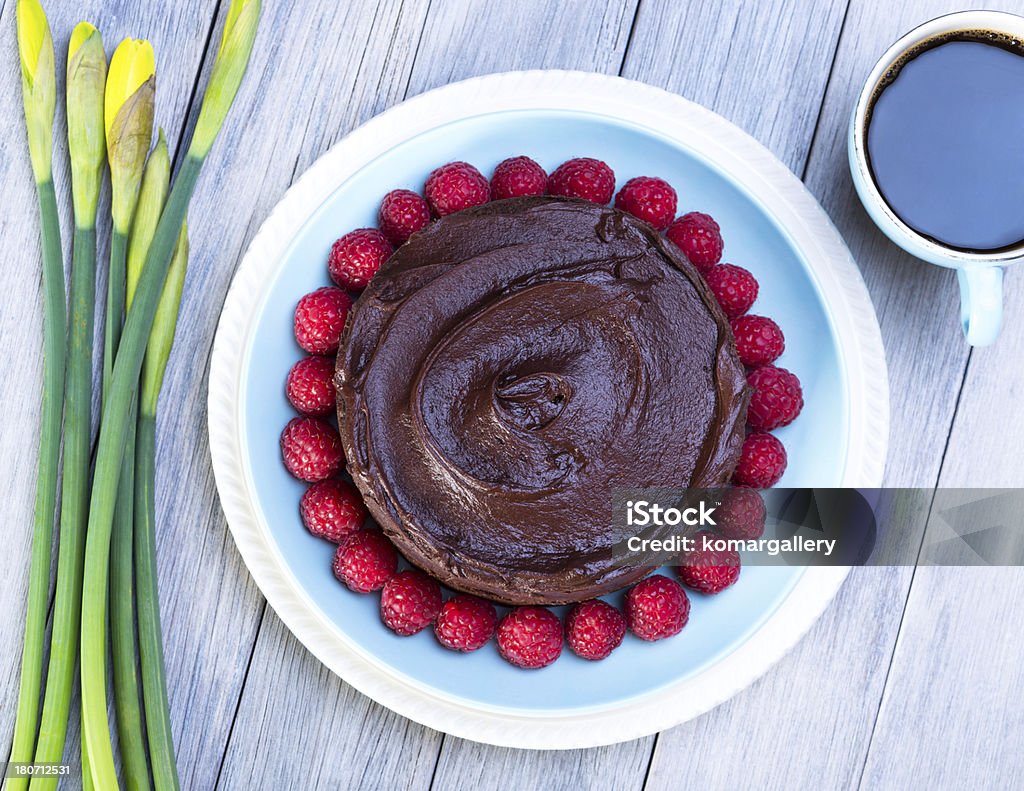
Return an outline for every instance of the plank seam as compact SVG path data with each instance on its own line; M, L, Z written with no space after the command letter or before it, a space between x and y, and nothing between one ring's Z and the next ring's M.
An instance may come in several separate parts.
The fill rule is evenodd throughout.
M218 791L232 738L238 718L245 691L250 675L261 632L266 619L267 603L264 599L260 615L259 623L255 632L238 696L235 702L235 707L222 754L213 788Z
M852 0L847 0L837 37L828 74L823 87L821 101L802 170L801 171L801 180L806 181L810 165L813 159L814 150L818 141L821 124L824 114L825 103L828 95L828 90L832 82L835 68L838 58L839 48L845 31Z
M970 364L973 354L973 347L968 353L963 369L962 376L949 425L947 436L936 475L933 490L915 558L915 563L907 589L902 612L891 652L882 688L865 751L857 786L858 790L863 787L867 767L873 747L879 721L901 637L911 594L916 580L918 565L934 510L934 505L945 462L964 391Z

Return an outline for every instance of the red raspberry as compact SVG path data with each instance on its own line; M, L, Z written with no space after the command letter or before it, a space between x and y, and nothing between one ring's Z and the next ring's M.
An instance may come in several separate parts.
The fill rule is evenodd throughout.
M548 182L548 190L551 195L584 199L599 204L607 204L612 198L615 187L615 176L611 168L604 162L591 158L574 158L560 165L551 175Z
M329 357L314 355L299 360L289 372L286 383L286 396L294 408L301 414L311 416L322 416L334 412L336 393L333 379L335 366L335 361Z
M363 228L348 233L336 240L332 246L328 259L328 267L331 278L338 286L355 291L363 289L385 261L390 257L394 249L392 245L380 230L369 228Z
M549 610L541 607L526 606L512 609L500 622L497 632L497 639L499 651L502 657L515 666L528 669L542 668L554 662L561 654L563 639L562 625L557 616Z
M802 389L798 377L788 370L770 365L766 365L750 372L747 377L747 382L754 389L748 406L747 423L755 430L768 431L787 425L797 418L803 406Z
M431 220L430 209L425 199L417 193L406 189L391 190L383 199L378 213L378 225L385 237L395 246L401 245L414 233L427 226Z
M433 622L441 609L441 590L437 581L418 570L408 569L390 578L383 587L380 604L381 617L385 625L400 636L408 636L418 633Z
M626 622L624 617L616 608L601 600L592 600L576 604L568 615L565 628L567 641L571 650L583 659L592 660L600 660L606 657L621 644L626 631Z
M694 534L695 548L684 553L677 571L683 584L692 589L705 594L715 594L734 584L740 575L740 556L735 550L729 549L705 548L704 543L705 538L713 541L722 539L707 530Z
M735 338L738 355L741 362L748 367L756 367L774 362L785 350L785 340L782 331L772 319L762 316L748 314L734 319L730 322Z
M398 558L397 553L393 545L380 530L364 529L350 535L338 547L333 562L333 571L336 578L354 592L367 593L380 589L396 573Z
M709 215L698 212L690 212L676 219L667 230L667 238L678 246L697 269L704 273L721 260L724 244L718 223Z
M759 289L758 282L748 270L731 264L718 264L705 273L705 280L728 318L736 318L746 313L755 302Z
M760 489L769 488L778 482L787 467L787 455L784 446L774 435L757 432L748 435L743 444L740 459L732 478L736 484Z
M442 217L475 206L487 203L490 199L490 187L486 178L474 167L468 163L456 161L439 167L430 174L425 185L425 196L435 214Z
M332 477L343 467L343 451L338 432L329 424L317 418L307 417L298 417L292 419L286 426L280 438L280 444L285 467L295 477L308 482L316 482Z
M654 575L643 580L633 587L626 595L626 621L631 631L643 640L650 641L658 640L678 634L688 621L690 603L682 586L674 580L661 575Z
M716 508L713 516L717 531L726 538L747 540L759 538L763 535L766 517L766 507L761 494L755 489L740 487L728 489L723 497L721 504Z
M366 508L357 490L347 482L335 479L328 479L314 484L307 489L300 500L300 512L302 520L309 532L316 536L337 544L363 527L367 514Z
M448 649L465 652L475 651L487 643L495 633L497 622L497 616L494 606L488 601L466 594L458 594L446 601L442 607L435 623L435 633L440 643Z
M520 156L507 159L500 163L495 169L491 179L491 191L493 199L497 200L516 197L537 196L543 195L547 192L548 177L545 171L537 162L526 156Z
M677 204L677 196L675 191L665 180L655 177L640 176L630 179L620 190L615 199L615 207L645 221L659 231L665 230L671 223L675 215Z
M300 299L296 307L294 319L294 332L299 346L311 354L333 354L337 352L340 338L352 301L351 297L342 289L328 286L307 294Z

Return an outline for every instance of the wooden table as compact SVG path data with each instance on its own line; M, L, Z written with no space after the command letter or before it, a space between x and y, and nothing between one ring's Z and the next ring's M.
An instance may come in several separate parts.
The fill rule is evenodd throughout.
M618 74L665 88L716 110L760 139L806 182L842 231L867 281L884 334L892 391L892 431L886 483L893 486L1020 486L1024 427L1020 404L1024 378L1024 278L1007 278L1007 327L996 346L971 352L959 334L954 277L910 260L873 228L854 195L847 167L845 132L855 95L875 59L898 36L921 21L958 8L949 0L749 0L562 0L264 0L264 16L248 77L201 180L190 217L192 261L159 424L158 497L162 602L175 735L183 783L188 789L325 788L646 788L1019 787L1024 780L1024 662L1019 628L1024 622L1024 574L1018 569L856 569L825 616L789 656L755 685L701 718L652 737L601 749L548 753L493 748L446 736L396 716L349 688L304 650L265 604L233 545L218 503L207 446L205 366L222 301L246 245L283 192L321 153L359 123L411 95L474 75L513 69L566 68ZM27 580L41 365L41 313L37 223L23 128L13 0L0 0L3 206L0 239L4 265L1 458L6 568L0 579L0 741L7 750L12 726ZM158 117L174 152L197 111L194 88L208 77L228 0L146 3L121 0L46 0L61 64L72 25L84 18L99 26L110 50L125 35L151 38L158 58ZM67 166L61 157L56 175L69 238ZM78 765L77 722L69 735L68 762ZM1013 10L1014 2L970 3Z

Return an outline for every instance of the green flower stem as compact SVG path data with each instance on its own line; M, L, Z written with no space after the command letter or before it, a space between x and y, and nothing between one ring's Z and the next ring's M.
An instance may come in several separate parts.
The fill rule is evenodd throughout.
M103 391L104 404L109 394L114 363L119 345L123 326L123 313L126 300L126 266L128 243L127 233L119 231L115 225L112 231L110 250L103 367Z
M46 621L47 617L53 529L56 503L65 369L65 331L66 326L63 258L56 198L52 179L36 182L41 224L43 300L44 306L43 339L44 363L39 456L26 620L17 711L10 762L31 762L33 758L39 714ZM26 779L10 779L5 787L11 791L23 791L27 786Z
M136 517L135 556L137 583L139 641L147 728L154 783L156 791L177 791L180 787L176 766L165 674L157 580L155 525L155 414L149 414L143 409L139 418L135 457L136 463L136 486L135 509Z
M92 356L95 296L96 228L77 226L74 235L71 277L70 321L68 343L64 433L64 469L60 523L60 538L50 654L42 716L35 758L36 763L58 763L63 755L78 652L78 624L80 616L85 520L89 488L92 384ZM56 778L37 777L29 784L32 789L56 788Z
M136 657L133 563L134 460L136 407L133 403L128 423L125 460L122 466L113 525L110 579L111 634L114 699L120 748L126 785L129 789L142 791L151 788L142 724L143 720Z
M133 401L126 423L129 433L125 445L127 450L121 464L113 521L109 590L114 699L120 748L127 788L137 791L146 791L151 788L142 725L143 719L136 662L133 563L132 558L133 528L134 462L130 451L133 447L137 406ZM114 366L121 340L123 327L123 310L126 303L126 278L128 237L115 222L112 233L106 318L103 390L104 406L110 396Z
M155 526L155 432L157 404L174 336L189 255L187 227L183 224L162 291L148 343L142 373L139 402L140 414L135 454L136 470L136 523L135 544L140 652L147 727L155 788L159 791L179 791L179 782L176 767L165 676L159 605Z
M106 666L105 646L107 585L114 511L131 410L138 393L139 378L148 339L177 237L203 164L203 158L187 155L183 163L161 218L127 318L111 376L108 397L103 409L90 507L86 552L82 618L82 721L95 787L109 791L118 787L114 764L105 696Z

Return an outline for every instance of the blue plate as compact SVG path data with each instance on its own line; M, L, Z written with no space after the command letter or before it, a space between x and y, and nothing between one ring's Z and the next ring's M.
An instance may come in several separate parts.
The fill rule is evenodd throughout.
M292 335L293 306L302 295L329 282L325 261L333 240L352 229L374 225L380 198L393 187L420 190L431 168L455 159L470 161L488 175L503 158L526 153L550 171L573 156L600 157L614 168L618 185L639 174L665 177L679 192L679 211L706 210L719 221L725 241L725 260L750 269L761 283L760 295L752 312L775 317L786 334L786 350L779 362L802 379L806 405L796 423L776 433L789 450L789 466L781 486L838 486L842 480L849 436L848 390L837 335L813 273L786 232L764 206L697 153L637 125L589 113L523 110L491 113L446 124L404 142L355 172L307 221L288 247L282 267L270 285L244 356L243 415L255 501L289 570L326 617L365 653L392 672L435 693L483 709L541 714L611 707L695 675L735 649L773 613L804 572L802 568L745 567L737 584L714 598L693 594L690 622L678 637L651 644L628 635L622 646L603 662L585 662L566 650L555 664L537 673L518 670L500 659L494 642L469 656L442 649L429 630L407 639L395 636L379 622L377 595L355 595L338 583L330 573L334 546L310 536L300 521L297 504L305 486L288 475L280 461L279 434L294 413L283 394L288 369L303 355ZM621 593L606 598L621 606Z

